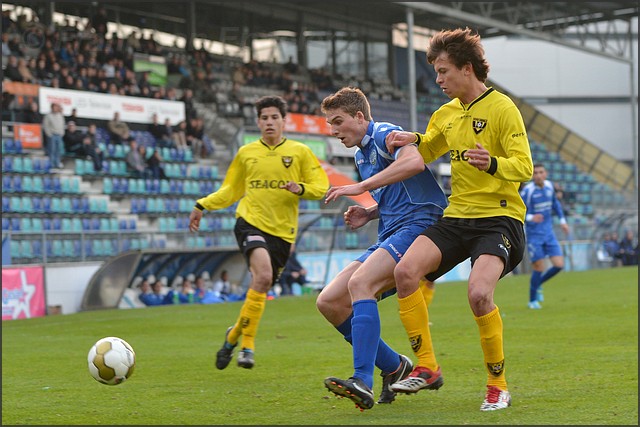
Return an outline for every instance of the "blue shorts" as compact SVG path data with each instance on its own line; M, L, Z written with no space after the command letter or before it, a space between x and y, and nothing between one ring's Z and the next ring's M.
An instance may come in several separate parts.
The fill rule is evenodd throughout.
M562 249L554 234L551 234L542 238L528 238L527 243L527 248L529 256L531 262L535 262L546 257L563 256Z

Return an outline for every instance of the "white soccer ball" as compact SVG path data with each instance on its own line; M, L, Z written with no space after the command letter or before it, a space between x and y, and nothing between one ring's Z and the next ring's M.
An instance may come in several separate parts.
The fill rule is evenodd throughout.
M123 382L132 375L135 365L135 353L132 347L123 339L116 337L106 337L97 341L90 349L88 355L88 364L89 370L94 379L104 384L111 385L116 385Z

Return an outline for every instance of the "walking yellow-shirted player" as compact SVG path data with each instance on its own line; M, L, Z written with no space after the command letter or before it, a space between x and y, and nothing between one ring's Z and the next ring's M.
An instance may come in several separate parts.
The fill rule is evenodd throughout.
M251 275L251 281L237 321L228 329L223 346L217 353L216 365L218 369L226 369L232 358L234 348L240 343L242 348L238 355L238 366L251 369L254 365L255 336L265 307L267 293L275 282L284 267L289 256L291 244L295 241L298 229L299 199L320 200L329 188L328 178L318 159L306 145L283 137L284 124L287 108L286 102L279 96L266 96L256 101L257 123L261 131L261 138L240 148L231 163L221 187L215 192L198 200L190 216L190 231L194 232L198 230L204 210L216 210L228 207L237 201L235 233L238 244L247 261Z

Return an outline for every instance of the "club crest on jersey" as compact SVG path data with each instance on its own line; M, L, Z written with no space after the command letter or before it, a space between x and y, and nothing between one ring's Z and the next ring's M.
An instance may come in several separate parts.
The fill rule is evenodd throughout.
M373 150L370 152L370 156L369 160L371 165L375 165L376 163L376 152L377 151Z
M484 119L473 118L472 120L473 128L475 133L478 134L483 131L486 127L487 123L488 122Z
M283 165L287 168L289 168L291 165L293 161L293 158L290 156L282 156L281 160L282 160Z

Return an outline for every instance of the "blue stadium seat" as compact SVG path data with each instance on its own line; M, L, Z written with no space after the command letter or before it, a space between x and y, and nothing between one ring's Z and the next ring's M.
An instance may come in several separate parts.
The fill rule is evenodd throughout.
M11 218L11 230L14 231L20 231L21 223L20 218L14 218Z
M48 196L42 198L43 212L46 213L51 213L52 211L52 198Z
M19 175L15 175L12 180L13 182L12 187L14 192L18 192L16 193L22 192L22 177Z
M95 217L93 218L91 218L91 229L95 231L100 231L100 226L101 226L99 218Z
M32 200L32 208L35 213L42 213L44 212L43 203L43 199L39 197L34 197Z
M27 196L23 196L22 199L22 208L21 212L26 213L34 213L33 209L32 198L33 197Z
M10 231L11 228L10 221L8 218L4 217L2 219L2 231Z
M51 230L56 231L61 231L62 229L62 221L60 217L55 217L52 219L52 223Z
M8 193L13 191L12 179L11 177L7 175L3 175L2 180L2 189L3 193Z
M43 221L43 230L46 231L50 231L53 229L52 220L49 218L43 218L42 223Z
M22 190L25 192L32 192L34 187L33 183L33 179L31 175L27 175L22 178Z
M64 217L66 218L62 218L61 230L63 233L68 234L72 232L72 223L70 218Z
M32 243L32 249L33 257L37 259L41 259L43 254L42 253L42 242L39 240L33 240Z
M17 154L21 154L23 150L23 148L22 144L20 140L15 140L14 143L14 152Z
M9 156L4 156L3 161L3 173L9 172L13 172L13 158Z

